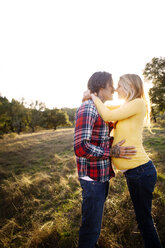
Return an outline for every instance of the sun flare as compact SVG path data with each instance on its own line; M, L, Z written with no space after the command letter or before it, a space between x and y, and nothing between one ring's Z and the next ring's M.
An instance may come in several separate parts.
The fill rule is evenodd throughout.
M119 99L118 96L117 92L115 92L113 96L113 99L110 101L106 101L106 105L118 106L123 104L125 101L123 99Z

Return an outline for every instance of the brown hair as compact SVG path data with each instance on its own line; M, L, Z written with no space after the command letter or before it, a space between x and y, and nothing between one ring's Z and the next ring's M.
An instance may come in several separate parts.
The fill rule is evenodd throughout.
M103 72L99 71L100 72L96 72L89 78L88 83L88 88L91 92L92 93L98 93L101 88L106 88L108 82L112 87L113 82L112 77L113 76L109 73L104 71Z

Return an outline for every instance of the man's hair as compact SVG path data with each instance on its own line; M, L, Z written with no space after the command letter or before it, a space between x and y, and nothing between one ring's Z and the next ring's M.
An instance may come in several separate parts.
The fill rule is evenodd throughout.
M92 93L96 93L94 92L98 93L101 88L106 88L108 82L112 87L112 76L111 74L107 72L103 72L99 71L100 72L96 72L89 78L88 83L88 88L91 92Z

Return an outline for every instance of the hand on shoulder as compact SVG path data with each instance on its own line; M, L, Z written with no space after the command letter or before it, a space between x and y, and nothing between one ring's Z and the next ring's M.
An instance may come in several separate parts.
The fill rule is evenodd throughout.
M83 93L83 97L82 102L86 101L87 100L91 99L91 95L90 90L87 90Z

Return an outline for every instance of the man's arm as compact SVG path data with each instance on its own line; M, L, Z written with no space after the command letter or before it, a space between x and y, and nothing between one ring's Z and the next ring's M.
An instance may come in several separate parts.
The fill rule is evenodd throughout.
M115 145L110 148L110 155L111 157L122 158L127 159L131 159L132 156L136 154L136 152L135 147L131 146L127 146L125 147L121 145L126 141L124 140L123 140L119 142Z
M80 108L77 113L75 130L74 141L74 149L76 156L80 157L84 157L91 160L106 159L110 157L110 147L103 148L99 146L94 145L90 142L92 135L93 128L96 120L97 120L98 116L98 114L94 105L86 103L84 103Z

